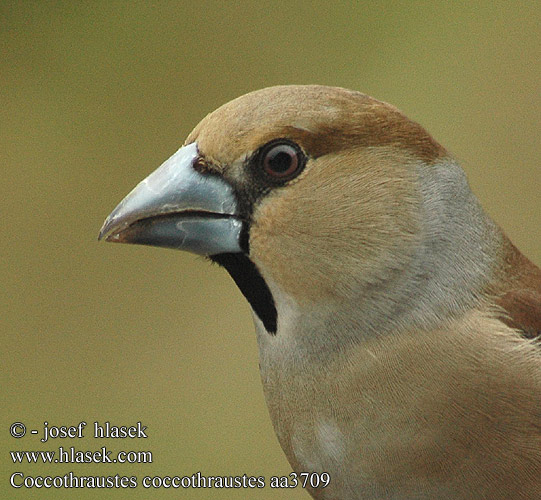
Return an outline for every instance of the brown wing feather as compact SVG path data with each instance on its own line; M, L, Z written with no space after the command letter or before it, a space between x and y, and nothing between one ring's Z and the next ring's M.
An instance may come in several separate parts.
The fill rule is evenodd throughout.
M527 338L541 337L541 270L537 267L522 254L518 250L511 242L507 240L505 259L505 279L504 284L499 291L499 297L496 302L507 313L500 319L509 326L522 330Z
M527 338L541 337L541 294L531 290L523 289L509 292L500 298L499 305L503 307L509 316L507 318L503 317L502 319L508 326L522 330Z

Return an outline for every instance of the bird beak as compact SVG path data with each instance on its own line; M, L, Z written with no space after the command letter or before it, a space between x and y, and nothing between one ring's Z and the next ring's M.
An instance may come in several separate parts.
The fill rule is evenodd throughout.
M232 187L217 175L202 174L193 168L198 156L197 143L192 143L181 148L154 172L136 186L120 203L106 219L97 238L112 242L140 244L185 250L201 255L209 256L225 253L234 253L241 252L240 241L242 222L237 216L237 203Z

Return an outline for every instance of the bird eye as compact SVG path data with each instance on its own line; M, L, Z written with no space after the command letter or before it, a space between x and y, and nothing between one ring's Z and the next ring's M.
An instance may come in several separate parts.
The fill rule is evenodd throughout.
M281 142L268 144L264 149L261 156L263 169L266 174L272 178L278 180L286 180L295 176L303 168L302 154L298 146L289 143Z

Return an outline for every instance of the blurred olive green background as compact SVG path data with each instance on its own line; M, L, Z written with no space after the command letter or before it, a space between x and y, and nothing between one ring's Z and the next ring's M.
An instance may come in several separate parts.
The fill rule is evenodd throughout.
M7 485L11 473L62 475L72 470L79 475L190 475L199 471L208 475L279 475L291 471L273 434L260 387L256 344L249 309L226 272L190 254L152 248L98 243L96 238L103 219L131 188L177 149L196 122L219 105L250 90L283 83L321 83L357 89L394 104L421 123L463 162L472 186L486 208L528 257L540 265L541 166L540 18L538 2L311 2L117 2L0 2L0 156L2 165L1 296L1 498L255 498L309 498L302 490L87 490L13 490ZM154 463L137 465L13 465L7 450L57 450L59 445L81 449L152 450ZM31 429L42 429L44 420L53 425L75 425L83 420L89 423L84 440L57 440L41 446L37 436L10 438L9 424L21 420ZM94 440L89 425L96 420L125 426L141 421L149 427L147 440Z

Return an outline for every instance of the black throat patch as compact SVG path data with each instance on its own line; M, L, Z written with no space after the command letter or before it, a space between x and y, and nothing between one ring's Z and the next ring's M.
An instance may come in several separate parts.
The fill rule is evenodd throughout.
M277 330L277 313L273 297L266 283L254 263L244 253L225 253L211 256L210 259L225 268L229 273L244 296L248 301L269 334L275 335Z

